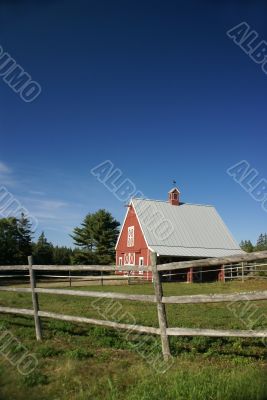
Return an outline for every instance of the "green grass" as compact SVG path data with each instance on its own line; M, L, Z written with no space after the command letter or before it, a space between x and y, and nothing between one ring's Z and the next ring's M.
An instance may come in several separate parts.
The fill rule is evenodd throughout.
M190 338L170 338L173 360L165 373L159 372L167 366L162 364L160 338L152 336L131 334L121 331L48 319L42 320L44 339L41 343L36 342L33 319L29 317L1 314L1 322L38 360L37 369L26 377L19 374L16 367L12 365L0 354L0 399L10 399L99 400L159 400L207 400L225 400L229 399L246 400L267 400L267 378L266 347L261 339L219 338L194 337ZM184 305L167 305L168 326L237 329L267 329L267 301L251 303L252 309L244 309L244 303L232 304L229 310L227 303ZM44 294L39 297L41 310L152 326L157 326L156 308L154 304L124 301L97 300L93 298L83 298L49 295ZM198 284L164 283L164 295L224 293L259 290L267 290L267 281L252 281L226 283ZM26 294L0 292L0 305L14 307L31 308L31 296ZM81 287L81 290L101 290L128 293L153 294L152 285ZM13 352L19 351L14 347Z

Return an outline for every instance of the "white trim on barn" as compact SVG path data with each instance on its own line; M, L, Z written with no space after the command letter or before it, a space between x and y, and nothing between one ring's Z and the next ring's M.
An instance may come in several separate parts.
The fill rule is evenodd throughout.
M144 234L144 232L135 208L133 203L133 199L132 198L128 206L127 205L128 209L123 222L121 226L120 232L119 234L115 248L116 251L124 228L124 226L126 221L130 210L130 206L132 206L140 228L143 235L143 237L147 246L149 249L149 250L153 251L149 246L147 242L146 238Z
M124 265L129 266L134 266L135 264L135 252L128 252L130 253L125 253L124 256Z
M130 204L131 204L135 212L136 217L142 233L143 235L143 237L148 248L151 250L149 247L148 243L145 236L143 229L141 224L137 213L134 205L133 200L132 200Z
M130 209L130 207L129 207L131 203L127 206L128 208L128 209L126 213L125 217L121 226L120 232L115 246L115 250L117 250L117 248L119 241L120 240L123 229L124 226Z
M135 233L134 226L129 226L128 228L127 243L127 247L134 247L135 237Z
M139 257L139 266L142 267L144 266L144 257ZM141 269L139 272L139 275L143 275L144 273L143 269L142 271Z

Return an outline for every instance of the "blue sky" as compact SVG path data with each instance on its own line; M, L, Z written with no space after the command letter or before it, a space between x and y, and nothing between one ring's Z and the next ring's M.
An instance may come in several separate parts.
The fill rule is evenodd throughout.
M148 198L165 199L174 178L181 191L182 202L214 204L237 240L248 238L254 241L260 232L267 231L267 213L225 171L240 160L247 160L259 173L259 177L267 179L266 160L267 129L266 123L267 76L226 34L227 30L243 21L247 22L263 39L267 40L266 16L267 6L260 1L163 1L72 1L28 1L0 2L0 44L42 87L42 94L33 103L26 103L0 78L0 184L6 187L39 221L37 236L43 230L52 243L71 245L70 233L74 227L80 224L85 214L105 207L121 222L125 212L124 205L89 173L91 168L109 158Z

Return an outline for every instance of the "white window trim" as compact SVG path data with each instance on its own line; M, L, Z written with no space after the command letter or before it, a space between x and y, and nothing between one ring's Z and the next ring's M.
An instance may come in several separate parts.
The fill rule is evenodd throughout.
M144 257L139 257L139 266L144 266ZM143 275L144 273L145 272L140 270L139 273L139 275ZM142 265L141 263L142 260Z
M125 253L124 258L124 265L130 266L134 266L135 264L135 253ZM129 261L127 264L126 259L127 255L128 255L131 254L133 255L133 263L130 264ZM128 256L128 259L130 259L130 256Z
M123 265L123 257L119 257L118 260L118 265L121 266Z
M134 247L135 231L134 226L129 226L128 229L127 243L127 247Z

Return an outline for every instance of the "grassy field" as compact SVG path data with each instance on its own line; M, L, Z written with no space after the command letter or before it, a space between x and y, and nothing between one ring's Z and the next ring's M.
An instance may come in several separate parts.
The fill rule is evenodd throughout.
M37 357L38 366L29 376L23 376L18 373L16 366L0 355L0 398L6 400L12 399L93 400L149 400L202 400L206 399L215 400L262 400L267 399L267 348L261 339L185 338L171 338L171 350L174 358L168 366L162 364L160 338L151 336L130 334L126 332L48 319L42 319L44 339L41 343L36 343L33 320L29 317L1 314L1 331L9 331L33 354ZM236 329L267 329L267 302L251 302L248 307L243 303L230 304L168 305L167 310L169 326ZM84 316L152 326L157 326L156 308L154 304L124 301L116 301L49 295L40 295L40 308L44 311L52 311L71 315ZM164 283L164 294L169 295L224 293L263 290L267 290L267 281L256 281L203 284ZM17 307L31 308L31 296L27 294L8 293L0 292L0 305ZM153 286L147 285L94 287L93 290L110 291L144 294L153 294ZM14 346L12 353L19 354L21 346ZM84 287L80 290L92 290Z

